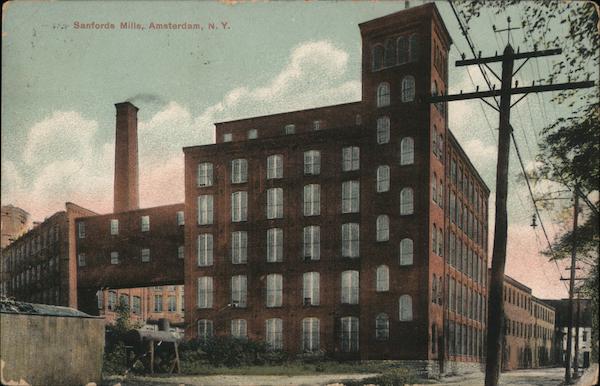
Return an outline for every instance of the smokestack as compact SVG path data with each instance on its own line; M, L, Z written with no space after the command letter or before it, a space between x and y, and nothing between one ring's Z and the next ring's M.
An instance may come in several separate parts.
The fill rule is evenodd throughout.
M137 121L137 114L138 108L129 102L115 103L116 111L116 130L115 153L114 190L114 213L138 209L139 207L139 188L138 165Z

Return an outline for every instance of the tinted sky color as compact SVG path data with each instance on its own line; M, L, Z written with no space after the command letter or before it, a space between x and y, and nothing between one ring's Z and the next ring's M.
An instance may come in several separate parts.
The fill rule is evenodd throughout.
M213 142L215 136L213 122L360 100L361 45L358 24L405 8L404 1L374 2L276 2L227 4L214 2L115 2L21 2L4 5L2 40L2 204L12 203L30 212L36 220L62 209L65 201L71 201L101 213L111 212L114 152L114 103L130 100L139 107L140 186L142 207L183 202L183 147ZM540 230L529 227L533 210L525 185L516 179L519 169L516 157L511 157L509 208L510 223L507 273L534 289L534 294L541 297L563 297L567 295L556 266L538 253L546 245ZM493 192L495 182L497 113L478 101L451 103L449 110L450 127ZM569 110L550 102L551 94L543 96L531 95L513 110L513 125L526 162L531 166L541 127ZM437 3L454 41L450 60L450 93L473 89L472 79L483 88L484 83L477 69L454 68L453 62L468 48L447 2ZM483 14L472 27L471 36L484 55L503 50L507 35L494 35L490 25L506 26L506 15ZM517 77L522 85L543 77L560 56L529 62ZM201 23L205 30L148 30L149 23ZM75 30L74 23L114 23L115 30ZM559 231L561 225L548 215L543 218L551 237ZM120 30L121 21L146 25L146 30ZM513 45L526 49L521 32L515 32ZM493 193L490 200L490 230L493 230ZM513 20L519 20L519 9L512 10ZM218 29L209 30L209 23L214 23ZM537 186L541 191L555 187Z

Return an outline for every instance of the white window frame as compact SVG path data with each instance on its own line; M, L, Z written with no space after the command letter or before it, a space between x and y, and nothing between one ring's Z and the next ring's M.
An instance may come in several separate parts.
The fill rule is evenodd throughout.
M359 304L359 271L353 270L342 271L341 278L341 304L351 304L355 305Z
M342 149L342 171L350 171L359 170L360 166L360 148L357 146L349 146Z
M266 307L281 307L283 298L283 276L280 274L267 274L266 303Z
M231 303L233 307L241 308L245 308L247 305L247 275L235 275L231 277Z
M119 253L115 251L110 252L111 264L120 264L119 255Z
M141 216L141 232L146 232L150 231L150 216L146 215L145 216Z
M308 306L316 306L320 304L320 276L319 272L307 272L303 274L303 305Z
M224 133L223 136L223 142L232 142L232 133Z
M376 192L380 193L389 191L390 187L390 167L387 165L381 165L377 167L376 174Z
M388 241L389 239L389 216L385 215L379 215L376 219L376 241L381 242Z
M248 240L246 231L235 231L231 233L231 260L233 264L243 264L247 263L247 252Z
M231 336L234 338L239 339L243 339L243 340L247 339L247 321L244 319L235 319L231 320Z
M310 150L304 152L304 175L320 175L320 168L321 160L320 151L316 150Z
M85 222L79 222L78 225L78 236L81 240L82 239L86 237L85 226Z
M231 162L231 183L233 184L242 183L246 183L248 178L248 163L246 159L233 159Z
M302 352L315 352L320 350L320 320L317 318L304 318L302 321Z
M78 266L81 267L85 267L86 265L86 254L84 253L79 253L78 256Z
M257 129L249 129L247 133L247 139L252 140L257 138L258 136L258 134Z
M342 182L342 213L358 213L360 210L360 181L356 180Z
M282 319L278 318L265 319L265 340L271 350L283 350L283 323Z
M141 251L141 262L149 262L150 260L150 249L148 248L142 248Z
M295 134L296 129L295 124L288 124L284 126L284 134L287 135L291 135Z
M198 234L197 241L197 266L201 267L212 266L214 262L214 242L213 235L209 233L202 233Z
M279 179L283 178L283 155L279 154L274 154L267 157L267 179Z
M389 269L387 265L381 265L376 268L376 292L385 292L389 291Z
M267 219L272 219L283 218L283 188L271 188L267 190Z
M415 85L415 78L411 75L407 75L402 78L401 97L401 102L413 102L415 99L416 86Z
M412 215L414 212L414 193L413 189L409 187L406 187L401 190L400 195L400 215Z
M406 265L412 265L414 260L414 244L412 239L408 238L401 239L399 251L400 255L399 259L399 263L401 266Z
M279 262L283 261L283 230L280 228L272 228L267 230L267 262Z
M340 319L341 327L340 329L341 333L341 352L359 352L359 317L349 316L347 317L343 317Z
M376 103L377 107L385 107L390 105L391 98L390 97L390 87L389 83L385 82L383 82L378 85L376 93Z
M184 259L185 257L185 250L184 245L179 245L178 248L178 259Z
M389 143L390 139L390 118L387 116L382 116L377 119L377 129L376 133L377 135L377 144L384 144Z
M198 163L197 174L197 187L208 187L213 185L213 164L209 162Z
M360 225L357 223L343 223L342 226L342 257L357 258L360 256Z
M214 289L213 284L213 277L209 276L202 276L197 279L198 286L197 290L198 308L201 309L205 309L212 308L213 306Z
M412 298L410 295L404 294L399 297L399 321L412 321L413 319Z
M381 313L376 316L375 323L375 340L382 341L389 340L389 316L385 313Z
M208 225L213 224L214 210L214 205L213 195L199 195L198 198L198 225Z
M320 215L320 184L310 184L304 186L303 203L303 212L304 216L316 216Z
M401 139L400 150L400 165L410 165L414 164L414 139L411 137L405 137Z
M312 225L303 228L303 252L304 260L320 260L320 226Z
M231 194L231 222L240 222L247 221L248 203L248 196L247 191L236 191Z
M111 219L110 222L110 234L113 235L118 235L119 233L119 220L117 219Z
M206 342L213 337L214 332L213 325L213 320L202 319L198 321L197 325L198 331L197 336L199 340L205 343Z

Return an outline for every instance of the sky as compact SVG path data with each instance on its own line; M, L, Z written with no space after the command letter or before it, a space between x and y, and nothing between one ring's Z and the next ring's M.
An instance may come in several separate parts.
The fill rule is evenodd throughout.
M405 8L405 1L316 2L312 1L260 2L131 1L48 2L23 1L4 4L2 37L2 156L1 204L12 204L29 211L37 221L63 209L67 200L104 214L112 210L115 103L130 100L139 108L140 205L144 207L183 202L183 147L214 142L214 122L361 100L361 44L358 24ZM520 169L512 148L509 189L509 234L506 273L532 288L534 295L544 298L566 297L565 285L557 279L565 265L556 265L538 252L548 246L539 228L530 228L533 207L526 186L518 177ZM489 230L493 232L497 125L497 113L478 100L450 103L449 126L491 190ZM566 108L550 101L553 95L531 95L512 109L512 124L527 167L533 167L540 130L547 122L569 113ZM485 87L478 68L454 67L453 62L468 49L448 2L436 2L454 42L450 52L449 93L472 90L475 84ZM501 15L483 13L471 27L471 37L485 56L503 50L507 35L494 34L490 25L505 26L507 14L519 21L519 8ZM546 75L559 56L530 61L517 76L522 85ZM202 30L149 30L149 23L195 23L203 26ZM560 232L563 218L544 213L542 217L551 239ZM75 23L112 23L116 29L75 29ZM522 32L514 31L512 44L525 49ZM145 30L120 29L120 22L140 23ZM536 193L557 189L553 185L534 186ZM410 1L411 7L423 1Z

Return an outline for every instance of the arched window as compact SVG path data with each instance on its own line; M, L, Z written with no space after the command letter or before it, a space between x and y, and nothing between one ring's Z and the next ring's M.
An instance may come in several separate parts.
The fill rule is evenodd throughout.
M379 84L377 90L377 107L382 107L391 105L390 104L390 88L388 83L384 82ZM413 79L413 89L414 87L414 77Z
M438 198L437 191L437 177L435 173L434 173L431 180L431 193L432 201L436 203L437 203Z
M377 143L380 144L384 144L389 142L390 138L390 121L389 117L385 116L377 118Z
M412 137L406 137L401 140L401 144L400 164L405 165L414 164L414 141Z
M415 80L413 76L407 75L402 79L401 96L401 102L410 102L414 101L415 97Z
M373 48L372 55L373 55L372 60L372 70L375 71L380 69L383 67L384 59L384 48L382 45L378 44Z
M381 165L377 167L376 184L376 189L378 193L385 192L389 191L390 181L390 170L388 165Z
M389 239L389 217L386 215L379 215L376 220L376 240L379 241L388 241Z
M414 209L413 198L413 188L402 188L400 195L400 215L408 215L413 214Z
M378 292L382 292L389 291L389 268L385 265L381 265L377 267L376 272L376 291Z
M375 322L376 329L375 334L376 340L389 340L389 319L388 315L384 313L381 313L376 316L376 324Z
M416 35L417 34L414 34L410 36L409 41L409 61L417 61L418 59L419 52L418 39Z
M398 62L401 64L408 62L409 54L409 48L407 39L404 37L399 37L397 40Z
M402 295L399 299L399 320L402 321L412 321L413 319L412 304L412 299L410 295Z
M438 286L437 278L435 274L433 274L432 282L431 289L432 287L431 294L431 302L433 303L437 303L437 298Z
M400 253L399 264L402 265L412 265L413 263L413 243L412 239L406 238L400 241Z
M433 253L436 253L437 251L437 228L435 224L433 224L431 233L432 235L431 248Z
M388 39L385 44L384 66L387 67L394 66L396 63L396 45L393 39Z

